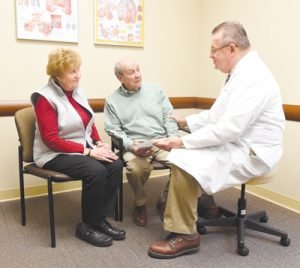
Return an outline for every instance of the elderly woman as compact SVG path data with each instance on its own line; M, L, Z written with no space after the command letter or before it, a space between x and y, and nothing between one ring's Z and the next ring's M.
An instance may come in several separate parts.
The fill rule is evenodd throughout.
M113 240L125 240L125 231L112 226L105 218L113 214L118 187L121 183L123 164L110 149L108 145L102 142L94 123L94 114L83 91L79 86L81 75L80 71L81 61L79 54L73 50L60 48L50 53L48 58L47 73L50 77L47 85L38 91L32 94L31 99L35 109L37 124L34 143L34 159L36 164L41 167L62 172L70 176L83 180L82 199L82 222L77 225L75 236L95 246L111 246Z

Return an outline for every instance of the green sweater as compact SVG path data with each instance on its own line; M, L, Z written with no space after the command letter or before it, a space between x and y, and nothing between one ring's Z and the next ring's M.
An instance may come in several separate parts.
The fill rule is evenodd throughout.
M159 85L148 83L143 83L139 91L133 92L127 91L124 87L120 86L115 92L106 99L104 111L104 122L106 131L122 137L125 149L126 150L130 149L134 140L148 140L158 138L174 136L178 136L178 130L177 123L167 117L173 113L173 108L168 98L164 93L162 89Z

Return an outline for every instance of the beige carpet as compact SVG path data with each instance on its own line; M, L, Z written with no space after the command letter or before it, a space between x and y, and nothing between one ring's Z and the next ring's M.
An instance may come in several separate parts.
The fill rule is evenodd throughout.
M148 225L144 227L138 227L133 224L131 219L132 201L132 193L126 183L124 187L125 202L123 223L115 223L127 231L127 237L125 241L114 241L113 247L105 248L97 248L75 238L74 233L76 223L80 221L80 192L76 191L55 195L56 229L57 246L54 250L50 246L50 240L47 199L43 197L28 199L26 203L27 213L27 225L21 227L19 201L0 203L0 263L1 267L82 267L215 267L300 267L300 215L289 211L253 196L248 196L248 211L265 208L268 212L269 224L288 232L293 242L289 247L284 247L279 244L279 238L247 230L245 243L250 250L248 257L241 257L236 252L236 237L234 229L209 229L208 233L202 237L200 253L171 260L159 260L151 258L147 255L148 245L155 240L164 238L166 234L163 230L161 222L155 210L155 204L167 178L152 179L147 183L148 205ZM239 192L235 188L216 194L216 200L224 206L234 209Z

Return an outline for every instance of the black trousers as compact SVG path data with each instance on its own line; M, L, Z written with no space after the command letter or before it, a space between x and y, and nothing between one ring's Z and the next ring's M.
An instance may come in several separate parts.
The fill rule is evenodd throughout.
M64 173L72 177L80 179L83 181L82 194L82 200L81 204L82 210L82 221L87 224L92 225L96 225L102 221L108 216L112 216L114 212L116 197L118 188L122 180L123 163L119 159L111 163L100 161L90 157L82 155L58 155L58 156L46 163L43 167Z

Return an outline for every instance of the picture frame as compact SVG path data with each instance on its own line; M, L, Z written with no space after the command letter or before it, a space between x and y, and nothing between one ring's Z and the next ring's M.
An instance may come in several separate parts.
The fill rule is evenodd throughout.
M17 39L39 40L44 41L52 41L78 43L78 0L15 0L16 10L16 17Z
M112 45L142 47L144 46L144 0L94 0L94 28L95 44Z

